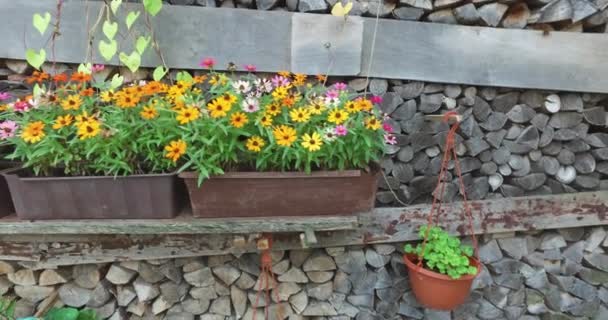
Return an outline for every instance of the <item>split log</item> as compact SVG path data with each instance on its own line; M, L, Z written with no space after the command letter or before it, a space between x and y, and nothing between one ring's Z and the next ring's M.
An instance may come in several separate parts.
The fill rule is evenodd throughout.
M405 20L416 21L420 19L424 13L424 9L406 6L403 7L400 7L393 10L393 15L396 19Z
M522 2L511 6L507 12L506 16L502 22L502 26L506 28L514 28L521 29L525 27L530 16L530 11L526 3Z
M463 0L435 0L433 4L434 8L437 9L451 8L456 6L465 1Z
M578 22L594 14L598 11L597 7L592 3L586 0L575 0L571 1L573 13L571 18L574 23Z
M500 112L505 113L510 111L517 103L519 99L520 93L516 91L509 91L511 92L504 93L497 96L495 98L492 102L492 110Z
M524 128L522 125L516 124L512 124L510 128L508 129L507 134L505 137L505 139L512 140L516 139L522 132Z
M548 125L556 129L571 128L576 126L582 122L583 118L582 114L575 112L559 112L561 113L554 114L549 121Z
M570 93L566 93L568 94L560 94L561 106L561 111L575 111L579 112L583 111L583 102L581 96L578 94Z
M486 121L480 123L480 126L484 129L488 131L495 131L499 130L503 128L507 120L507 116L503 113L499 112L491 112Z
M543 156L541 151L539 150L532 150L528 155L528 156L530 159L530 160L535 162L540 160L542 157Z
M589 174L595 171L596 167L596 162L594 157L589 153L578 153L580 154L576 154L575 159L574 166L578 173L583 174Z
M515 142L520 145L524 145L529 147L533 149L537 149L539 145L540 139L539 133L535 126L530 126L523 130L523 132L517 138Z
M515 123L526 123L532 120L536 114L534 109L524 104L520 104L514 106L511 110L507 112L507 116L509 120Z
M402 98L407 100L415 98L421 95L424 89L424 83L422 82L415 81L399 86L397 86L393 87L393 90L401 95Z
M516 185L527 191L531 191L536 189L543 185L547 178L544 173L535 173L524 176L512 179L512 182Z
M391 118L395 119L396 120L408 120L414 117L415 116L417 107L416 102L414 99L410 99L398 106L396 110L391 114Z
M502 185L504 180L501 174L494 174L488 177L488 182L492 190L492 191L496 191Z
M507 131L503 129L502 130L496 131L488 132L485 137L486 141L493 147L495 148L499 148L500 147L503 140L507 133Z
M457 21L461 24L469 25L473 25L477 24L480 19L480 16L474 4L469 3L462 6L453 9L454 14Z
M546 97L545 102L544 104L547 111L551 113L555 113L559 111L561 108L561 100L559 96L555 94L551 94Z
M477 96L474 99L473 112L473 114L477 120L482 121L486 121L492 110L491 109L490 105L483 99Z
M543 148L549 145L553 140L555 132L553 128L548 126L547 125L543 131L540 137L538 147Z
M570 141L575 139L579 136L575 130L568 128L564 128L566 129L560 129L555 132L554 135L553 139L557 140L558 141Z
M498 172L498 167L494 162L488 161L490 162L486 162L482 163L480 170L479 170L481 174L489 176L496 174L497 170Z
M431 0L400 0L399 2L402 4L408 5L413 7L420 8L426 10L433 10L433 5Z
M584 189L595 189L599 187L600 181L599 177L591 175L578 175L574 181L574 185L579 188Z
M531 164L529 159L527 156L523 156L522 159L521 168L517 169L512 172L512 176L517 177L522 177L527 175L530 174L531 170Z
M560 169L560 165L559 161L555 158L550 156L543 156L540 161L544 169L544 172L549 175L553 176L557 174L558 170Z
M563 165L570 165L574 164L576 158L575 154L571 151L564 148L563 149L562 148L557 156L557 160Z
M563 144L564 148L568 149L574 153L578 153L588 151L592 148L583 140L581 139L576 139Z
M607 115L603 107L594 107L596 108L585 109L582 113L584 118L589 124L597 126L605 126L606 124L606 119Z
M399 152L397 153L397 157L400 161L404 162L408 162L412 160L414 156L414 151L412 147L410 146L406 146L402 148L401 148Z
M492 152L492 158L494 162L498 165L500 165L507 164L509 160L511 155L511 151L506 147L502 146Z
M552 141L552 142L547 145L548 146L543 147L541 151L546 155L557 156L560 152L562 150L562 146L561 142L557 141Z
M560 182L564 184L568 184L572 182L576 179L577 174L576 173L576 169L572 166L561 166L556 175L556 179Z
M543 131L545 128L549 120L549 116L545 114L541 113L537 113L530 121L530 123L538 129L538 130Z
M487 26L494 27L498 26L509 7L507 5L500 3L492 3L481 6L478 10L480 16Z
M510 166L507 164L503 164L498 167L498 172L503 176L509 176L512 174L512 170Z
M573 15L573 9L570 0L555 0L548 4L543 7L531 17L531 23L549 23L567 20L571 19Z

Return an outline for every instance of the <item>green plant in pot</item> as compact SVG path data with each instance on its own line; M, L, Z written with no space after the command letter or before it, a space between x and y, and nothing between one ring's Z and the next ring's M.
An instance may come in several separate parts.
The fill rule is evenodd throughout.
M420 238L426 240L414 246L407 244L403 247L405 252L404 259L405 263L408 268L409 276L414 295L421 304L434 309L451 310L465 301L468 296L473 280L480 270L480 263L474 256L474 249L467 245L463 245L458 238L435 226L422 226L419 231Z

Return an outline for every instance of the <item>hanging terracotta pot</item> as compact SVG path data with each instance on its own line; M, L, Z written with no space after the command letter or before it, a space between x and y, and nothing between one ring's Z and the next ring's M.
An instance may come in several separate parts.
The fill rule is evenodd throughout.
M418 266L418 256L411 254L407 254L403 257L408 270L411 287L416 298L419 303L429 308L443 310L452 310L464 303L469 295L473 280L480 273L480 265L479 261L473 258L469 258L471 266L477 267L477 273L474 275L465 275L457 279L426 269L422 266Z

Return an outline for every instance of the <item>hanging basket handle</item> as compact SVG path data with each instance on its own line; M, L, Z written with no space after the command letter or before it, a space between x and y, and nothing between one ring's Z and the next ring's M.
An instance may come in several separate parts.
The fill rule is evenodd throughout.
M430 212L427 219L427 225L421 251L418 257L417 266L422 267L423 258L431 227L435 224L439 223L440 212L443 200L445 189L445 178L448 168L449 161L453 158L456 172L458 177L460 191L463 197L463 202L465 214L468 221L469 228L473 244L475 258L479 260L478 249L478 244L473 227L472 214L466 194L466 189L462 175L462 173L455 147L456 143L455 141L456 133L459 127L459 123L462 117L456 111L449 111L442 116L442 122L449 124L450 120L456 120L451 126L446 137L446 141L444 147L444 152L440 172L438 176L437 188L433 190L433 200ZM439 195L435 193L439 189ZM435 222L433 219L435 216Z

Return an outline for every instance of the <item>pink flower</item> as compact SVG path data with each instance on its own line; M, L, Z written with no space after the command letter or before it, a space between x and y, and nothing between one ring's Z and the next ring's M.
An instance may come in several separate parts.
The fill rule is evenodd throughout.
M326 93L326 97L332 99L337 99L339 95L339 92L335 90L328 90Z
M10 138L14 136L18 126L16 122L11 120L8 120L1 123L0 124L0 139L4 140Z
M385 134L384 137L385 143L388 144L393 145L397 144L396 137L394 135L390 134Z
M18 112L26 112L30 110L30 105L25 101L16 101L13 105L13 109Z
M393 132L393 128L389 123L385 122L383 124L383 130L386 132L391 133Z
M255 72L257 69L255 65L251 64L246 64L245 66L244 64L244 69L249 72Z
M370 101L375 104L379 104L382 103L383 99L381 96L379 96L375 95L370 98Z
M11 97L10 93L6 92L0 92L0 101L2 101L10 99Z
M209 57L202 59L199 64L199 66L210 69L216 64L216 61L212 58Z
M334 131L337 136L343 136L347 135L348 131L346 127L342 125L337 125L339 126L336 126Z
M103 71L105 69L105 65L100 64L96 64L92 66L92 72L95 73Z
M337 82L339 83L335 83L334 86L335 89L342 91L347 89L347 85L346 84L342 82Z
M286 78L282 76L276 75L271 79L273 85L276 87L285 86L289 85L290 81Z

